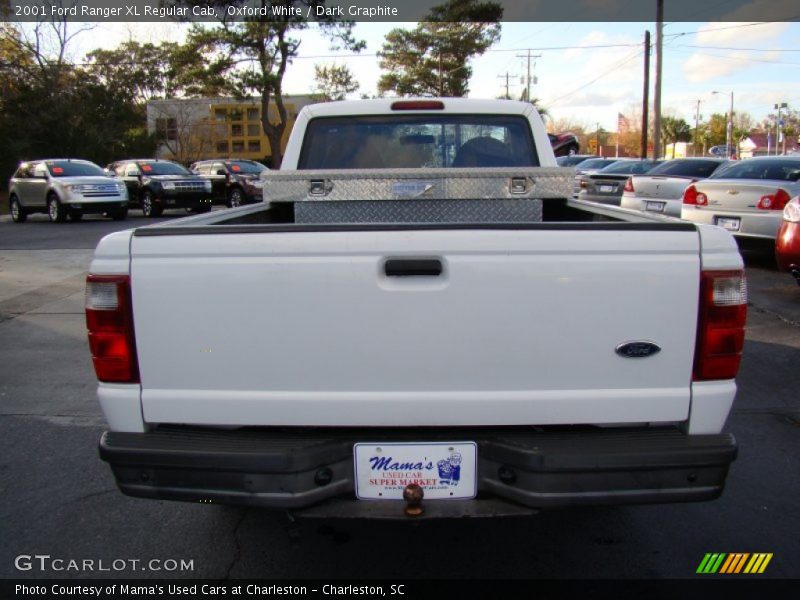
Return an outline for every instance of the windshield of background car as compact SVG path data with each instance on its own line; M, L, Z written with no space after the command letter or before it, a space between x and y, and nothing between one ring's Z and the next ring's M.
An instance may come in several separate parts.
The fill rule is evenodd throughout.
M607 159L598 158L600 159L589 159L580 163L576 166L580 169L597 169L605 167L617 161L610 161Z
M719 161L701 160L688 160L686 161L667 161L655 167L646 174L649 176L669 176L699 178L707 178L723 163Z
M770 159L766 160L750 159L732 163L714 173L712 179L754 179L784 181L797 181L800 176L800 158L796 159Z
M562 156L556 158L556 161L559 166L567 167L570 166L576 166L581 163L592 158L585 156Z
M106 173L97 165L91 163L64 161L46 161L45 163L51 175L54 177L89 176L106 176Z
M601 169L598 173L621 174L640 174L645 173L654 168L655 163L651 162L633 161L619 161Z
M236 174L259 174L268 168L257 162L246 161L231 161L226 163L230 171Z
M299 169L335 169L511 167L540 165L526 118L504 115L415 115L383 115L339 118L315 118L308 123L298 166Z
M190 176L191 174L187 169L175 163L167 162L142 162L138 164L142 174L146 176L151 175L173 175Z

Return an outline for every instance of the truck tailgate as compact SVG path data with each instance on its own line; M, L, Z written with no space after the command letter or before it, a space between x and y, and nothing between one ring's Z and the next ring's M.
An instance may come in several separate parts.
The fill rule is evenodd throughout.
M584 224L510 229L434 229L294 231L213 234L133 235L131 278L144 419L152 423L313 426L432 426L658 422L685 420L688 415L700 269L698 233L689 227L599 227ZM388 276L385 262L392 259L428 260L415 265L442 264L441 275ZM662 350L645 358L626 358L615 351L621 344L638 341L654 343Z

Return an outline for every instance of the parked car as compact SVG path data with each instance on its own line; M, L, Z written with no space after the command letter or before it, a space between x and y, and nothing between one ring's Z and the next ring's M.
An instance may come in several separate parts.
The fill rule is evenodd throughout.
M52 222L64 222L68 216L73 221L79 221L84 214L106 214L115 220L126 219L128 196L125 186L106 175L100 167L92 162L78 159L44 159L21 163L9 182L9 209L14 222L24 222L30 213L47 213Z
M630 176L643 174L648 172L661 162L652 160L622 160L605 167L595 173L587 175L581 178L580 187L578 198L584 200L609 204L619 205L625 183Z
M568 167L575 166L584 161L593 158L597 158L597 155L582 155L574 154L572 155L560 156L556 158L557 165L563 167Z
M580 147L578 137L571 133L567 132L565 133L555 134L549 133L547 134L551 145L553 149L555 156L568 156L578 154Z
M800 157L775 156L754 158L739 162L733 162L720 169L705 181L694 183L685 189L680 217L693 222L718 225L730 231L734 236L775 240L782 222L784 209L792 197L800 195Z
M678 217L681 213L681 205L684 191L689 184L706 178L727 162L723 159L711 158L688 158L684 159L673 159L662 163L643 175L633 176L626 182L620 204L624 208L652 212Z
M800 286L800 197L796 196L786 204L783 213L783 220L776 238L776 261L780 269L791 273Z
M575 166L575 174L573 186L573 197L577 197L581 187L581 183L584 177L590 174L595 173L608 166L623 159L596 157L582 161Z
M235 207L244 204L262 201L263 182L260 178L261 173L269 169L260 163L250 160L233 158L198 161L191 166L191 171L210 180L212 184L212 191L215 203L223 203L229 207Z
M181 208L191 209L197 212L208 212L212 207L212 181L192 173L179 164L168 160L152 159L127 159L108 164L107 170L123 181L127 188L131 203L140 206L145 217L156 217L161 215L164 209Z

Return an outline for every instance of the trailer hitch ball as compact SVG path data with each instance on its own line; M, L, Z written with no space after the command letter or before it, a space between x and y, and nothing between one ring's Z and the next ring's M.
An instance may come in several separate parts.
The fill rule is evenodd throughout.
M324 486L328 484L332 481L333 474L330 468L326 467L320 469L316 472L314 477L314 481L317 486Z
M507 485L513 485L517 480L517 475L515 471L510 467L506 465L502 465L498 470L498 476L501 481L502 482Z
M420 516L424 511L422 506L422 502L424 495L424 491L422 487L415 483L411 483L404 488L403 497L407 504L405 511L406 516Z

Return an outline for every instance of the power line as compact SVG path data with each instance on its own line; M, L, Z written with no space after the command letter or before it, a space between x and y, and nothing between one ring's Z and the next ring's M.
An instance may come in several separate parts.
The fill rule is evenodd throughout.
M749 23L739 25L709 29L699 30L692 32L682 32L670 34L666 34L665 37L676 37L688 35L698 35L701 33L707 33L719 31L765 25L775 23L784 23L782 22L790 23L799 18L800 18L800 13L786 19Z
M794 48L790 49L786 48L752 48L730 47L699 45L678 44L670 46L673 48L691 48L713 50L751 51L758 52L800 52L800 49Z
M563 95L549 101L549 104L553 104L565 98L569 97L591 85L624 65L642 54L644 50L637 50L634 54L618 62L609 69L583 85Z

